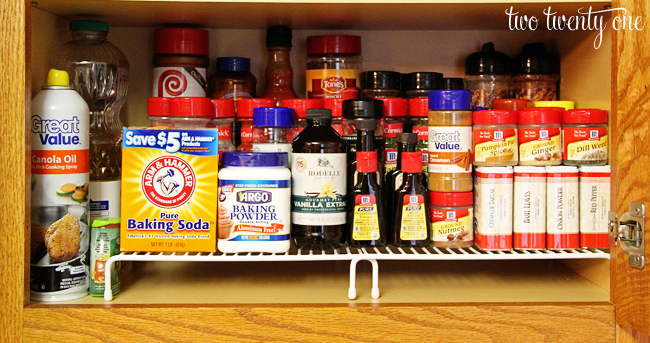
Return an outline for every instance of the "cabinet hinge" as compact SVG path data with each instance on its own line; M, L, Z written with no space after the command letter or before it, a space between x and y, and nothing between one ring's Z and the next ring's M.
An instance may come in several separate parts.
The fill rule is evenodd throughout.
M619 242L623 251L629 255L628 261L630 266L639 269L643 269L645 265L644 252L644 239L645 205L640 202L631 202L629 206L629 212L624 213L618 222L615 212L609 212L609 244L616 247Z

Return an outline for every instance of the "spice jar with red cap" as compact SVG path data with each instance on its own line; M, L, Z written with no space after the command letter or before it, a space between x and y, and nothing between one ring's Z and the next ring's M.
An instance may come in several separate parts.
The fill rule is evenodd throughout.
M412 132L417 134L418 140L416 144L416 151L422 151L422 170L428 178L429 152L429 122L428 118L429 112L429 97L425 98L417 98L409 99L409 117L404 129L407 131L411 130Z
M208 125L208 127L214 128L218 130L218 150L220 158L219 157L220 166L222 163L222 153L225 151L234 151L237 149L233 143L233 126L235 118L235 114L234 99L211 99L212 104L211 111L212 118Z
M519 164L522 165L557 165L561 164L562 145L561 140L561 132L562 112L551 109L534 109L530 110L526 110L518 112Z
M342 108L344 99L329 98L327 99L323 99L323 109L327 109L331 110L332 114L332 119L331 126L339 135L343 136L342 121Z
M444 248L462 248L472 246L474 242L473 229L473 192L429 192L429 199L433 246Z
M237 147L237 151L253 152L253 109L261 107L275 107L276 103L275 99L248 98L244 98L237 101L237 118L235 124L235 144Z
M147 111L148 117L151 122L152 128L169 128L174 127L170 119L169 108L169 98L159 97L155 97L153 98L149 98L147 104Z
M280 101L280 106L294 109L295 113L293 128L292 133L290 136L290 142L295 137L307 126L306 111L308 109L323 109L323 102L318 99L286 99Z
M384 145L384 174L386 174L397 166L397 150L398 146L396 138L397 134L404 132L404 123L407 117L408 111L408 100L400 98L377 98L384 102L383 107L383 111L384 123L383 128L384 132L383 136L385 140Z
M160 28L154 30L153 83L153 96L158 97L206 97L207 91L207 69L209 65L209 34L207 30L184 28Z
M473 112L473 147L474 155L473 164L477 166L513 166L518 164L518 145L517 128L518 116L516 111L500 110L484 110Z
M181 97L177 98L169 99L169 110L170 120L173 128L203 128L207 126L211 119L211 103L209 98L201 97Z
M354 35L324 35L320 36L311 36L307 38L307 51L306 84L307 98L314 99L336 98L345 99L357 99L360 95L360 79L362 59L361 52L361 37Z
M494 99L491 104L491 110L504 110L521 111L533 106L533 104L530 100L526 99Z
M596 109L575 109L566 111L563 113L563 125L562 129L563 143L563 164L570 165L603 165L607 164L608 156L608 137L607 130L608 116L607 111Z

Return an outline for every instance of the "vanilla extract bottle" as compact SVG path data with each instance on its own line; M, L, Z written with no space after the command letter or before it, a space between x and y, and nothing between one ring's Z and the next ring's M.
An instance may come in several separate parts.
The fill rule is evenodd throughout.
M395 246L418 247L423 247L431 245L431 236L429 227L430 219L430 214L428 210L428 205L427 188L424 184L424 176L422 172L422 152L402 152L401 165L403 178L401 184L395 193L394 201L396 214L393 229L393 243Z
M358 248L369 247L380 247L385 245L387 240L386 234L385 211L383 193L378 183L377 169L378 171L377 155L377 151L358 151L356 154L358 176L356 184L350 194L348 217L351 229L349 240L350 247Z

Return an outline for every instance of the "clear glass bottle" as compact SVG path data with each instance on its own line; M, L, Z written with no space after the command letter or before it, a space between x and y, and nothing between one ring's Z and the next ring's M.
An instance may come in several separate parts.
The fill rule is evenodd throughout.
M70 76L70 85L83 97L90 109L90 184L89 188L90 210L90 222L100 216L120 217L121 142L122 126L119 114L125 101L129 83L129 64L124 54L106 39L109 29L107 22L76 20L69 22L73 40L65 44L59 52L53 55L52 65L56 68L67 71Z
M529 43L524 45L521 53L514 58L513 63L513 67L515 75L514 80L514 86L517 99L528 99L532 101L555 101L557 98L557 85L559 80L560 66L559 56L548 53L545 43Z
M484 43L480 52L473 53L467 57L465 64L466 77L465 75L466 90L472 91L472 96L471 105L473 110L490 109L492 99L512 98L513 92L512 76L510 74L510 58L505 54L495 50L493 42Z
M292 32L291 28L284 26L272 26L267 28L266 45L268 53L267 66L265 71L266 85L262 98L274 99L278 102L276 106L280 106L280 101L286 99L294 99L298 97L293 87L293 70L291 65L290 56L292 45Z

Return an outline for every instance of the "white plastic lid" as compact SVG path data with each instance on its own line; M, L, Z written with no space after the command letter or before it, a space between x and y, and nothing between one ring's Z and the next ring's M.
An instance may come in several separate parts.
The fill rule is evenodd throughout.
M579 169L580 172L589 173L611 173L611 167L610 165L607 165L603 166L580 166Z
M574 166L546 166L546 172L549 173L577 173L578 171L578 167Z
M495 174L493 173L513 174L513 167L511 166L478 166L480 167L476 167L476 172L484 173L488 174L489 173Z

